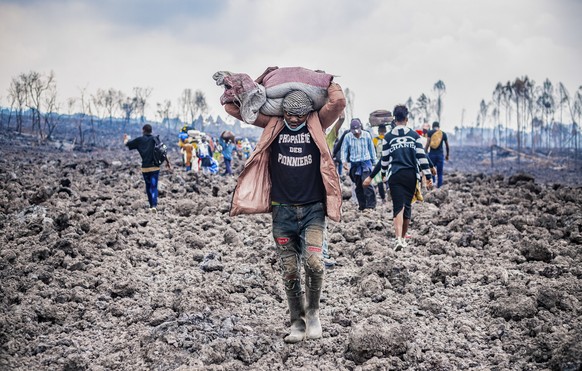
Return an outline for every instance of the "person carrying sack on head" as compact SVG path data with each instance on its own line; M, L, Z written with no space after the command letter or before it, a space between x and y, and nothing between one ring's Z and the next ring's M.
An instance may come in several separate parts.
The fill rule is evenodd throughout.
M436 121L431 125L433 129L428 131L427 136L428 138L425 147L425 151L428 152L428 156L430 160L436 168L437 176L432 176L433 184L436 180L436 187L439 188L443 185L443 176L444 162L449 160L449 152L450 150L447 135L440 128L440 123ZM446 145L446 155L444 154L443 143Z
M282 269L282 275L289 308L291 326L289 334L283 339L287 343L296 343L306 339L318 339L322 337L322 326L319 318L320 296L324 279L323 246L326 224L326 216L335 221L340 221L342 199L340 183L324 133L338 118L347 104L341 87L332 81L327 89L327 101L317 112L309 96L301 90L293 90L285 95L282 102L283 116L270 116L260 113L252 124L264 129L254 150L238 178L232 201L230 216L272 212L272 233ZM242 119L241 110L233 103L224 103L226 112L238 119ZM301 279L301 262L305 273L305 295L302 290Z

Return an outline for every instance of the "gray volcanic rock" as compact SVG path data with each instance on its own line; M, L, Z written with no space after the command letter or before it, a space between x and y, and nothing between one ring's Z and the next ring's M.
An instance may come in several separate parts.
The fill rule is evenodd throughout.
M185 173L175 152L171 152L176 170L161 172L158 214L148 210L138 154L117 146L85 152L63 152L15 138L7 142L0 132L0 370L113 370L284 370L407 370L522 370L527 369L578 370L582 365L582 206L581 169L557 170L524 164L518 172L515 164L499 158L494 169L487 165L488 151L454 147L453 156L445 166L445 184L440 190L424 191L425 201L413 205L408 248L394 252L391 201L369 212L359 212L351 199L349 179L342 181L342 222L328 221L329 250L336 264L326 270L320 313L324 338L290 345L283 342L289 323L285 293L268 214L228 217L228 210L237 178ZM232 163L238 175L245 161L237 158ZM34 167L25 158L35 158Z

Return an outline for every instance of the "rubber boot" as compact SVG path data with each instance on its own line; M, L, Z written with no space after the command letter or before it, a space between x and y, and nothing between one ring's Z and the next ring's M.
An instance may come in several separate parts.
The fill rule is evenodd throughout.
M302 293L299 293L299 295L295 295L295 293L287 293L288 300L290 316L291 323L290 334L285 337L284 340L287 343L296 343L302 341L305 337L306 325L305 320L304 297Z
M307 327L306 332L306 339L318 339L322 337L322 328L319 316L319 307L323 276L323 271L318 272L314 271L307 267L306 268L306 298L307 302L306 311L306 323Z

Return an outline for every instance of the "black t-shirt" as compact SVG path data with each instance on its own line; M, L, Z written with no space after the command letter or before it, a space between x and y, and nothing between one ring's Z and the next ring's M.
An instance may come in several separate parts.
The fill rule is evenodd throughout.
M130 150L137 149L142 159L142 168L155 167L157 166L154 163L154 151L155 143L154 138L151 134L147 134L140 137L138 137L126 143L126 145Z
M271 198L274 202L298 205L323 201L325 192L320 169L320 153L306 126L297 131L292 131L286 125L279 135L271 145L270 157L271 179L272 185Z
M438 147L434 149L429 146L430 152L434 154L443 154L444 152L444 148L443 146L444 142L448 141L447 135L443 130L442 132L442 138L441 142ZM427 133L428 141L430 144L430 140L431 136L438 130L432 129L434 130L429 130Z

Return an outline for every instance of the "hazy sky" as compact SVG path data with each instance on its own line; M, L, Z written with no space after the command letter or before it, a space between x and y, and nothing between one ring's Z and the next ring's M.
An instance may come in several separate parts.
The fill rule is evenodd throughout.
M0 0L0 104L7 105L7 91L11 78L30 70L44 73L55 72L60 100L78 96L80 89L86 87L89 94L99 89L115 88L130 94L134 86L153 88L148 116L153 119L154 104L170 98L174 106L184 87L205 92L211 114L225 116L218 99L222 92L212 79L213 73L219 70L248 73L253 79L269 66L301 66L334 74L337 82L355 93L355 115L366 121L370 112L377 109L390 109L411 97L415 100L422 93L434 95L433 84L442 79L448 89L444 98L443 127L450 130L460 123L462 109L466 108L465 123L475 120L481 99L489 99L496 84L527 75L538 84L548 77L555 85L561 81L573 93L582 83L582 1L576 0L169 0L162 1L144 0Z

